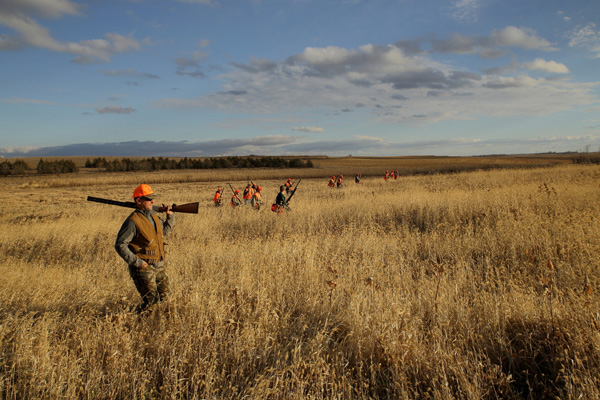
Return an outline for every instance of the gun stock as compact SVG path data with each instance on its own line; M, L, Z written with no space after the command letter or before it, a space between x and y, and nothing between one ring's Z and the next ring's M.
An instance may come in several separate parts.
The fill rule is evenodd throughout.
M88 196L86 201L91 201L106 204L114 205L129 208L136 208L136 202L125 202L107 199L89 196ZM200 203L197 202L193 203L189 203L181 205L172 204L172 211L176 212L185 213L193 213L198 214L199 204ZM153 210L160 212L164 212L166 209L166 207L158 206L153 206Z
M199 210L199 205L198 201L193 203L188 203L180 205L174 204L172 206L172 211L176 212L185 213L190 213L197 214ZM156 211L160 212L164 212L167 208L165 207L160 206ZM156 209L156 206L154 206L153 209Z

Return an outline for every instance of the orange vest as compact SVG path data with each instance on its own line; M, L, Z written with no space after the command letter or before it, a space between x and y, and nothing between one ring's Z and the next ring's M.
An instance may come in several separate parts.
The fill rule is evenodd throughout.
M259 202L261 197L261 194L259 192L255 192L252 199L252 204L254 207L258 207L259 206Z

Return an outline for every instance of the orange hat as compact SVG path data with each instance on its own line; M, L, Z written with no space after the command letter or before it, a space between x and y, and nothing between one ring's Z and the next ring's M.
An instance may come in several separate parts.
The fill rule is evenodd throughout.
M218 186L217 191L222 191L222 189L223 188L219 187Z
M239 190L235 190L235 193L239 193L242 191Z
M134 191L132 196L134 199L140 197L146 197L151 199L155 198L155 196L154 192L150 186L146 184L142 184L138 186L137 186Z
M335 176L332 176L332 179L335 179Z
M293 179L289 178L286 180L290 181Z
M344 177L342 176L344 175L340 175L340 178Z
M262 187L258 186L257 189L258 191L262 190Z

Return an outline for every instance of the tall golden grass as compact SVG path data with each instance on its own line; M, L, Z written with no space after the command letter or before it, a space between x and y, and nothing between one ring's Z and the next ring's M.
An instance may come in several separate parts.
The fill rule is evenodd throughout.
M306 173L291 204L293 212L280 215L264 210L210 206L216 185L223 186L226 179L201 181L190 171L81 177L31 177L7 180L13 187L0 192L2 224L0 230L0 392L3 398L185 399L424 398L446 399L543 398L600 398L599 210L600 168L568 165L549 168L500 170L407 177L388 182L367 176L360 186L348 181L343 189L327 189L327 179L310 178L311 171L278 171L294 178ZM136 183L150 183L165 203L202 202L199 215L179 214L169 240L167 269L173 291L171 299L139 317L130 311L140 301L124 264L113 249L116 233L130 210L85 201L85 195L128 200ZM264 197L269 204L283 181L266 174L249 176L263 187ZM251 171L244 171L232 185L243 187Z

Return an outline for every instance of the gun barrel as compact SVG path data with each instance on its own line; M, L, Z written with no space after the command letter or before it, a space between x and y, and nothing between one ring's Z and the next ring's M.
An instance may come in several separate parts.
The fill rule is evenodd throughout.
M136 206L134 202L125 202L108 199L100 198L91 196L87 196L87 201L91 201L100 203L113 205L130 208L136 208Z
M301 178L296 184L296 185L294 189L288 198L287 200L288 204L289 202L295 193L300 182L301 182Z
M125 202L108 199L100 198L91 196L87 196L87 201L91 201L106 204L114 205L129 208L136 208L135 202ZM197 214L199 210L199 202L189 203L180 205L172 204L172 211L176 212L185 213L193 213ZM158 206L153 206L153 210L160 212L164 212L166 209L166 207Z

